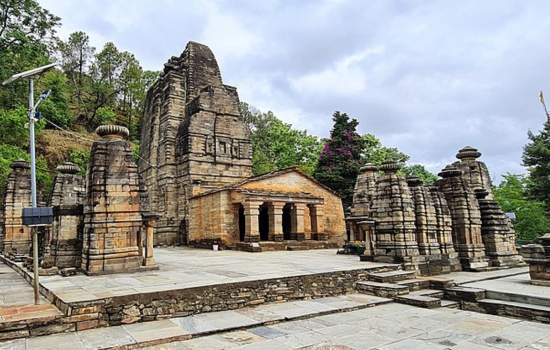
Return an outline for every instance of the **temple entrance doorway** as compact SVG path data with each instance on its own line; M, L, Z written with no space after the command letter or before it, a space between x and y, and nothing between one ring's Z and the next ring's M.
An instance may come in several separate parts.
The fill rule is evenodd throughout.
M269 222L268 205L267 203L263 203L260 207L259 212L259 222L260 240L262 241L266 241L268 240L269 232Z
M292 221L291 217L292 205L291 203L287 203L283 208L282 222L283 230L283 239L286 240L290 240L291 238L291 233Z

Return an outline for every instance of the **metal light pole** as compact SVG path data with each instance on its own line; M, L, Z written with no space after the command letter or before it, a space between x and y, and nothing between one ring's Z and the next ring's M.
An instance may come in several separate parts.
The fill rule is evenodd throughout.
M36 120L34 112L39 103L49 95L49 91L41 95L40 99L36 105L34 105L34 77L43 73L51 69L57 65L57 63L55 63L20 73L14 75L1 84L4 85L24 79L29 78L29 109L28 113L30 136L31 177L31 208L37 208L36 181L36 172L35 149L35 134L34 125ZM39 283L38 245L38 234L36 228L31 226L31 230L33 242L33 257L34 287L34 301L37 306L40 302Z

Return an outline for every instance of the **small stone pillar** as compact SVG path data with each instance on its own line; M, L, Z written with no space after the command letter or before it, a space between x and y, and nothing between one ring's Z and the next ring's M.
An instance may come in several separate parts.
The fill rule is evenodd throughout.
M403 263L404 268L408 270L417 269L422 260L419 254L418 245L416 241L416 233L414 203L410 190L403 176L396 173L402 167L394 161L384 161L379 169L385 173L376 181L376 192L373 199L371 211L376 224L375 233L374 261Z
M455 157L461 161L453 163L454 167L461 171L461 175L469 184L473 190L483 189L487 191L486 199L493 200L494 198L491 179L486 164L477 160L482 154L477 149L470 146L467 146L458 151Z
M514 267L524 265L523 259L518 253L515 246L515 232L507 215L502 210L500 206L495 200L486 198L489 193L483 189L476 189L475 192L480 207L482 223L482 237L485 248L485 251L491 266L502 267Z
M105 125L97 128L96 133L103 138L93 143L86 181L86 202L84 210L84 228L82 261L81 266L86 274L100 274L135 271L141 268L142 258L139 254L138 239L142 224L141 195L137 170L130 143L124 139L130 134L127 128L113 125Z
M439 189L444 193L453 219L452 226L452 233L455 250L458 254L461 263L464 270L482 270L488 267L488 260L486 256L481 234L481 215L478 203L473 191L468 182L461 175L461 171L452 166L448 166L439 174L442 178L439 182Z
M285 203L281 202L273 202L268 206L269 224L269 230L268 239L274 241L283 241L284 239L282 222L283 210Z
M442 255L442 262L444 273L454 272L463 270L458 257L458 255L455 250L452 237L452 220L451 213L446 200L444 194L438 190L436 186L429 186L430 194L431 194L436 216L436 233Z
M146 229L145 242L145 255L143 261L143 266L156 266L154 259L153 249L154 237L154 230L156 222L159 217L159 215L155 213L143 213L142 215Z
M303 241L305 239L305 235L304 214L305 204L301 203L294 203L292 207L291 216L291 226L290 239L293 240Z
M243 204L244 208L245 220L245 234L244 241L248 243L255 243L260 242L259 221L259 210L263 202L253 201L248 201Z
M28 255L30 251L32 238L31 233L31 228L22 224L22 208L31 207L31 182L29 170L31 165L22 159L18 159L10 164L12 171L8 178L7 186L4 201L4 236L3 249L4 253L14 253L20 255Z
M523 257L525 262L529 264L529 269L531 280L531 284L545 286L550 286L550 233L547 233L536 240L536 244L525 245L521 247L521 254Z
M58 173L55 178L54 183L51 200L51 205L53 208L54 218L51 229L50 253L53 264L59 268L80 267L82 254L83 220L83 206L85 199L85 191L83 177L76 174L81 170L75 164L68 162L57 167Z

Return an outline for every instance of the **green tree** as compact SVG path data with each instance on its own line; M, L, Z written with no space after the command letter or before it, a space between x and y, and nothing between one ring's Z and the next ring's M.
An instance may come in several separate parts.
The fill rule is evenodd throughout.
M419 164L414 164L412 165L406 165L400 170L402 174L406 177L415 176L422 180L424 185L429 185L433 184L437 181L438 177L426 169L423 165Z
M299 166L300 170L309 175L313 173L317 163L321 149L321 143L316 136L309 135L305 130L302 131L293 129L291 124L284 123L275 116L271 111L264 113L251 107L245 103L241 103L241 113L251 129L251 137L253 149L253 174L258 175L275 170L293 166Z
M52 42L54 38L56 28L60 23L60 18L43 9L35 0L0 0L0 81L4 81L13 74L41 66L49 63L49 56L53 48ZM20 81L9 85L0 89L0 109L14 109L28 102L28 82Z
M527 192L529 196L545 203L547 207L550 207L550 120L547 120L544 124L543 128L537 135L528 130L528 137L531 142L524 146L523 155L522 159L525 166L527 166L530 174L530 180L527 184Z
M550 220L546 209L546 205L542 202L530 199L526 194L526 190L529 186L530 178L524 175L518 175L508 174L503 176L504 180L499 185L494 188L495 199L500 205L505 212L511 212L515 213L516 217L514 221L514 226L518 240L525 242L531 242L537 237L545 233L550 232Z
M389 148L382 145L381 141L372 134L366 134L362 135L362 139L365 145L363 149L362 158L364 163L371 163L378 166L382 164L383 161L388 160L394 160L399 163L403 163L407 162L410 158L409 156L401 152L396 148Z
M356 119L350 119L348 115L337 111L333 115L334 126L330 134L330 139L327 139L323 149L320 155L318 163L313 175L319 181L332 189L342 196L344 208L349 207L352 203L353 193L355 184L359 170L363 163L366 147L365 140L355 131L358 124Z

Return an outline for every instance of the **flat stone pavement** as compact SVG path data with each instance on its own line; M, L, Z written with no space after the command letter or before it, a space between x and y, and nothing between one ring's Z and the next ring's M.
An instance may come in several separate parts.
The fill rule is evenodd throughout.
M41 318L53 318L62 316L62 313L40 294L40 305L34 305L34 291L32 286L20 275L4 263L0 262L0 323L7 322L13 322Z
M550 325L542 324L448 308L425 309L393 303L387 299L359 294L345 296L265 305L232 311L227 311L142 323L25 339L21 339L0 343L0 349L26 350L41 349L77 350L82 349L202 349L283 350L287 349L318 350L339 349L420 350L443 349L469 350L473 349L484 350L507 349L538 350L550 349ZM379 306L361 308L374 303ZM332 313L338 311L352 310L346 312Z
M525 274L511 276L490 280L472 282L464 284L464 286L478 288L492 291L519 295L527 297L535 297L548 300L550 304L550 287L531 285L529 273L523 273Z
M229 283L312 274L317 273L362 269L370 267L392 265L383 263L360 262L357 256L347 255L337 255L335 249L300 251L282 251L255 253L232 251L216 251L183 247L155 248L155 259L161 270L98 276L86 276L82 275L69 277L53 276L41 276L41 284L66 303L88 301L117 296L166 291L224 283Z

